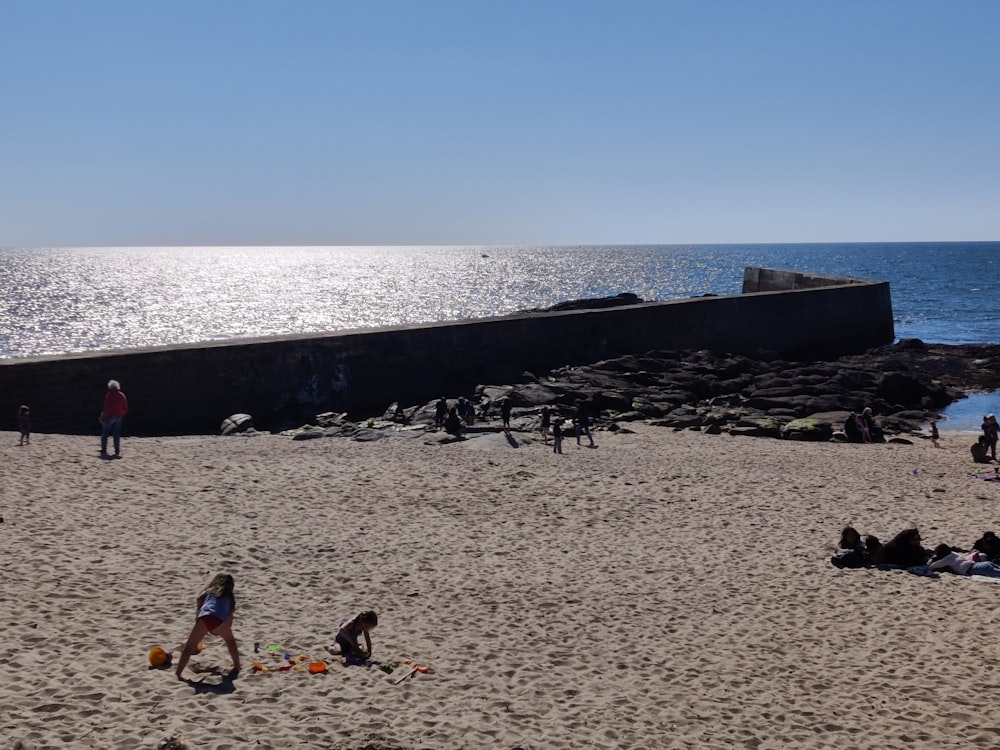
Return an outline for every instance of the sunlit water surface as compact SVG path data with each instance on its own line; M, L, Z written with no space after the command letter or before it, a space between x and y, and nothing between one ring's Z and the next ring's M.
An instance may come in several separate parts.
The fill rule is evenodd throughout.
M1000 318L994 293L1000 273L1000 243L882 244L521 247L251 247L0 249L0 358L14 358L297 333L307 333L485 317L550 305L568 299L632 292L647 300L667 300L707 294L739 294L745 265L761 265L890 281L898 337L916 337L937 343L1000 342Z

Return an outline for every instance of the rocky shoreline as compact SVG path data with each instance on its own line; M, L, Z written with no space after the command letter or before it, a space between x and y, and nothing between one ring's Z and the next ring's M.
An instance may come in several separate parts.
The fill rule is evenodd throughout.
M655 351L611 359L583 366L563 367L541 375L525 373L519 383L479 385L472 394L447 394L451 406L462 395L475 404L477 419L465 436L499 429L499 401L510 399L513 430L535 430L541 408L547 405L557 414L570 418L581 399L592 416L595 430L619 430L636 421L673 429L799 440L846 440L842 428L848 414L870 407L886 439L901 442L922 433L921 425L969 391L1000 390L1000 345L957 345L927 344L917 339L906 339L859 354L826 359L788 359L769 353L746 356L708 351ZM419 405L392 404L383 415L359 421L331 413L317 415L316 423L290 432L297 440L328 435L372 441L390 433L424 434L430 442L454 439L434 429L434 401Z

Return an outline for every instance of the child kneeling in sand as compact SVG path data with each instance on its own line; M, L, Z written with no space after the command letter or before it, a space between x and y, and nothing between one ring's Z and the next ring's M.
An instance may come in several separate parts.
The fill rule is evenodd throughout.
M196 622L189 635L179 660L176 672L178 678L183 680L182 673L192 655L199 652L198 646L204 637L210 633L222 637L229 651L236 672L240 670L240 658L236 641L231 628L236 604L234 593L234 578L227 574L218 574L212 580L209 585L198 597L197 604Z
M370 630L378 625L377 614L372 610L367 610L348 620L342 622L334 642L326 647L330 653L336 655L343 655L348 661L353 660L363 661L370 657L372 649ZM366 648L362 650L357 639L363 634Z

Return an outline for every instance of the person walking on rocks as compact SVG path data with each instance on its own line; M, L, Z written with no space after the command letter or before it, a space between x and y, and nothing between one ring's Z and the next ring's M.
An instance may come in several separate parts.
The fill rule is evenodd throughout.
M128 404L126 396L121 390L119 382L115 380L109 380L103 406L99 419L102 426L100 455L104 458L108 458L107 448L108 436L112 437L115 457L120 457L120 439L123 420L128 411Z

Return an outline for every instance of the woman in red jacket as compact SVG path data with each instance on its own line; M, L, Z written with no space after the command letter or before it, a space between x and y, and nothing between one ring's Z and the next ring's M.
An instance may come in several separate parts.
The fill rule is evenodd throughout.
M107 449L107 443L109 435L113 437L114 454L117 458L120 454L120 439L123 420L128 411L128 404L125 394L121 391L119 381L111 380L107 384L108 389L104 401L103 408L99 417L102 426L101 439L101 449L100 453L103 458L108 458Z

